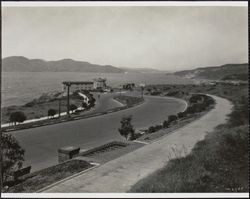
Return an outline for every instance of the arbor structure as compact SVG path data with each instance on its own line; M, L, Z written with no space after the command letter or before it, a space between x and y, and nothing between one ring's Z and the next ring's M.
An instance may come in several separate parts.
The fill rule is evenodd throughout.
M25 153L24 149L22 149L16 139L10 134L4 133L3 135L2 133L1 147L2 159L1 164L1 169L2 183L4 183L8 178L8 177L12 176L13 172L16 170L21 168L24 160L24 153Z
M135 134L135 131L133 125L131 124L132 118L132 116L125 116L127 117L123 117L120 123L121 123L121 127L118 129L121 135L125 137L127 141L130 137L131 140L133 140L135 136L134 132Z

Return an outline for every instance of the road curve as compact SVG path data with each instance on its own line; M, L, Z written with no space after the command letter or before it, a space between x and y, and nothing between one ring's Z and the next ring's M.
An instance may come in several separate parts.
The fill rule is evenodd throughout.
M168 159L167 157L175 157L168 154L173 154L173 147L178 151L183 151L183 146L187 152L178 155L184 155L190 152L193 147L198 141L202 140L207 133L213 131L216 126L226 122L227 116L232 111L232 104L227 100L216 96L212 96L216 102L216 107L199 119L183 127L155 142L138 149L137 150L100 166L96 168L71 179L65 181L43 191L46 192L71 192L75 193L78 192L82 193L89 192L126 192L130 190L131 186L154 171L160 169L167 163Z
M113 140L120 140L124 139L118 132L121 118L125 115L132 115L133 119L132 123L134 124L135 128L144 128L156 124L163 121L171 114L175 114L181 111L185 108L186 104L182 101L176 99L159 97L147 96L144 103L135 107L105 115L69 122L35 128L16 131L11 132L16 138L25 150L25 165L32 165L32 172L58 163L57 149L66 146L79 146L82 148L87 148L97 146ZM105 100L109 100L107 97Z

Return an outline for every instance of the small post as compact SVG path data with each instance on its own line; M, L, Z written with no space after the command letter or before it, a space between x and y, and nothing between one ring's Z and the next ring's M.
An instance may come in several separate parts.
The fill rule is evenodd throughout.
M143 93L145 86L145 84L140 84L141 90L141 98L143 98Z

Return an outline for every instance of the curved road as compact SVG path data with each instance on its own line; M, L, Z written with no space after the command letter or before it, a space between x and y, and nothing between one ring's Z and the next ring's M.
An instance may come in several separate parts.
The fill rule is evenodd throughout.
M71 145L72 146L79 146L82 148L87 148L106 143L112 140L120 140L125 139L119 135L118 130L121 118L125 115L132 115L132 122L135 128L144 128L154 124L158 124L164 120L167 119L168 115L175 114L183 110L187 105L181 100L170 98L147 96L144 103L138 106L129 109L116 112L105 115L79 120L36 128L10 132L16 137L20 144L25 150L25 165L32 165L32 171L38 170L58 163L57 152L58 148Z
M142 147L133 152L117 158L89 171L50 187L43 189L43 192L48 192L57 193L62 192L67 193L71 192L75 193L98 192L102 193L113 192L128 192L134 184L143 178L149 175L153 172L163 167L169 159L177 157L172 148L183 153L178 154L179 157L187 155L196 143L204 138L207 133L213 131L216 126L226 122L227 116L231 111L233 105L227 100L219 97L213 96L216 101L216 105L215 108L199 119L181 128L155 142Z

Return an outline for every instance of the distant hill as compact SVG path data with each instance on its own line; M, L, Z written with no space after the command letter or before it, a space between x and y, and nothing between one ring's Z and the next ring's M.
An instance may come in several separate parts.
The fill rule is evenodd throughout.
M99 65L81 61L77 61L70 59L66 59L55 61L47 61L40 59L29 59L25 57L19 56L10 56L12 57L7 57L2 60L2 70L6 72L65 72L90 72L111 73L120 73L125 72L121 69L110 65Z
M248 63L244 63L246 64L227 64L220 66L209 67L199 68L191 70L187 70L176 72L173 74L183 77L198 79L202 79L221 80L247 80L248 74Z

